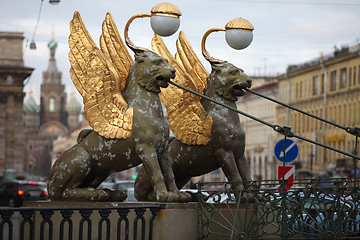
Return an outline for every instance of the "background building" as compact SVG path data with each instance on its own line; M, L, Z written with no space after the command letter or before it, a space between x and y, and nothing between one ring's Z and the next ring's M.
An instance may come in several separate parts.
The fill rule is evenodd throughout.
M360 47L359 44L349 47L345 46L327 55L302 64L289 66L286 73L278 78L279 84L279 100L295 107L343 126L348 127L355 127L360 125ZM347 133L343 130L293 111L289 111L278 105L276 114L279 125L287 125L291 126L293 132L306 138L317 141L346 152L352 153L355 148L355 137ZM319 173L327 171L348 175L353 165L352 160L338 153L318 147L312 145L306 142L298 142L299 148L299 156L297 162L301 162L302 168L307 168L310 172L313 167L314 172Z
M52 159L57 156L52 156L54 145L54 141L58 138L69 136L73 130L81 127L80 117L82 106L76 99L74 93L68 102L65 91L65 87L61 80L62 74L57 68L56 64L55 53L57 46L56 40L52 39L48 45L50 53L50 57L47 68L42 75L43 79L40 88L40 105L37 104L31 92L30 93L24 104L23 113L25 138L25 152L24 159L28 176L39 178L46 178L50 172ZM76 142L74 138L72 144Z
M265 125L257 122L244 116L240 115L241 123L246 133L246 155L251 171L251 176L253 180L260 179L274 179L276 174L276 167L277 161L273 155L273 151L275 138L275 134L274 130ZM239 110L268 122L272 124L276 124L276 104L258 96L248 93L247 93L237 101L237 107ZM253 86L251 89L263 95L277 99L278 85L276 79L273 77L257 77L253 79Z
M21 176L24 172L24 136L22 116L23 100L25 93L23 92L24 82L31 74L33 69L24 66L23 55L23 33L17 32L0 32L0 176L3 176L5 169L15 169Z

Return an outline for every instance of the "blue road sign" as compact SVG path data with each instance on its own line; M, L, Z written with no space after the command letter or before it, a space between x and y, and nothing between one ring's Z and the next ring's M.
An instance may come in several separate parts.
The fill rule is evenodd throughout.
M297 158L299 151L299 149L297 145L294 141L290 139L286 139L285 154L285 162L288 163L292 162L293 161ZM282 162L284 161L284 138L276 143L274 150L274 154L277 159Z

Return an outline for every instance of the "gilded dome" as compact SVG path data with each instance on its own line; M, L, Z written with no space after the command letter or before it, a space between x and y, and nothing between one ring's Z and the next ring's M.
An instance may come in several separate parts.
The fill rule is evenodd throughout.
M79 114L81 112L82 106L76 98L75 95L75 93L72 93L71 97L69 101L66 105L66 111L70 114Z
M180 17L182 15L180 11L176 6L171 3L167 2L163 2L158 4L151 9L151 14L154 15L160 15Z
M243 18L237 18L233 19L229 22L226 24L225 29L241 29L250 31L254 30L254 28L252 24L247 20Z
M50 50L55 50L57 47L57 42L56 41L52 39L53 40L49 41L48 46Z
M36 102L33 96L32 95L31 93L29 97L27 100L23 105L23 111L26 113L39 113L40 111L40 107Z

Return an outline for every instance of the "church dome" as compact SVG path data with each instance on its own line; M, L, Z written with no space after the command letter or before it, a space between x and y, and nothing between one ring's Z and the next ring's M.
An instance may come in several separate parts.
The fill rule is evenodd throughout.
M40 107L36 102L34 98L30 92L30 95L26 102L23 105L23 109L25 113L39 113L40 109Z
M57 43L53 38L50 42L49 40L48 46L50 50L56 50L57 46Z
M72 93L72 95L69 101L66 106L66 111L70 114L80 114L82 107L82 105L77 100L75 96L75 93Z

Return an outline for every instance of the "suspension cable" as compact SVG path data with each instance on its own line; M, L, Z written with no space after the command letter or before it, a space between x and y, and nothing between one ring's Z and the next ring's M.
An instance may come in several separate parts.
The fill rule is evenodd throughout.
M265 121L257 118L241 111L235 108L229 106L223 103L213 99L209 97L192 90L182 86L176 83L169 80L169 83L177 87L189 92L205 99L222 106L231 110L247 117L254 120L259 122L270 127L274 129L276 126Z
M205 99L229 109L240 114L270 127L275 131L287 137L294 137L307 142L323 147L327 149L332 150L355 159L360 160L360 157L340 150L318 142L314 141L298 135L294 134L291 130L291 128L286 126L282 127L278 125L271 124L265 121L248 114L241 111L235 108L229 106L223 103L213 99L209 97L192 90L182 86L170 80L168 82L173 85L179 88L189 92ZM346 130L348 133L347 128L341 128L345 130ZM249 91L249 88L245 90ZM306 114L306 112L303 113ZM321 120L321 118L318 119Z
M270 101L274 102L280 105L284 106L293 110L299 112L308 116L316 119L326 123L334 126L338 128L342 129L348 133L358 137L360 136L360 131L356 128L345 127L335 123L322 118L304 111L292 106L288 104L283 103L279 101L264 95L249 89L244 89L248 92L266 99Z

